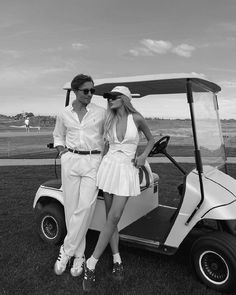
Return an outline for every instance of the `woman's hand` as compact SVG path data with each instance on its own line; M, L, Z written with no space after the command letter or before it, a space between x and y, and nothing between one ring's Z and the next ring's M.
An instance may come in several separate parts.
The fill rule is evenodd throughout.
M146 157L145 156L141 154L142 155L137 156L134 160L134 166L138 168L142 166L144 166L146 159Z
M109 149L109 142L107 141L105 141L104 146L102 153L102 157L104 157L107 153Z

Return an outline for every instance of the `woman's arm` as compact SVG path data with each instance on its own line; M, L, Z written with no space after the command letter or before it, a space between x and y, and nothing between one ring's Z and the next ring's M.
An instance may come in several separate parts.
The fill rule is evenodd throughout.
M102 157L104 157L108 151L109 149L109 142L106 140L104 144L104 147L102 153Z
M135 166L139 167L144 165L147 158L155 143L154 138L144 118L141 114L135 114L134 116L134 120L137 127L139 131L141 131L145 136L147 140L147 144L142 154L136 157L135 161L134 162Z

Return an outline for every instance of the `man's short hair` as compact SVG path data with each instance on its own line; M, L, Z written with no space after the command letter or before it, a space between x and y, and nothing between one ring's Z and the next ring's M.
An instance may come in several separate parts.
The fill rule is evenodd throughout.
M94 85L94 82L91 76L86 75L82 74L78 74L78 75L74 77L71 83L71 89L74 91L78 91L78 90L82 84L83 85L86 82L92 82Z

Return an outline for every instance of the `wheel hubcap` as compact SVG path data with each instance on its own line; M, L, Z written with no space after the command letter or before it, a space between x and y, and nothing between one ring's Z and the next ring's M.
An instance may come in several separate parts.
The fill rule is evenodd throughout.
M220 285L225 283L228 279L229 275L229 269L227 264L225 260L222 256L217 253L213 251L206 251L202 253L202 254L199 258L199 263L200 269L205 278L212 283Z
M48 239L55 239L58 233L58 224L56 220L53 216L49 216L49 215L44 217L41 223L41 229L43 233L47 238Z

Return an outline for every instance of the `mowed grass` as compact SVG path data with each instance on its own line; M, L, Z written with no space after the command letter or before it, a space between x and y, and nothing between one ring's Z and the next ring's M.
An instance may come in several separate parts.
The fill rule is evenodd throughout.
M53 142L52 131L42 131L41 133L33 132L32 131L28 134L24 132L6 132L0 135L0 158L39 158L41 154L45 158L50 158L53 152L47 148L47 144Z
M41 128L40 133L33 129L28 133L26 133L24 128L19 129L5 126L3 126L0 121L0 158L52 158L56 156L56 152L47 148L47 144L53 142L53 126ZM190 129L190 120L165 120L158 119L154 120L146 120L157 142L162 136L169 135L171 136L168 148L168 150L172 156L194 156L193 145L193 139L191 136L182 136L187 133L189 135ZM235 138L236 130L235 122L222 122L223 133L225 136L226 154L228 157L232 157L236 156L236 136ZM142 139L142 143L144 143L145 139Z
M14 143L15 148L14 151L12 149L8 154L7 147L7 142L0 138L0 147L2 142L2 146L0 149L0 158L19 159L52 159L57 156L57 152L55 148L49 149L47 147L47 143L53 142L46 139L49 137L43 137L43 136L32 142L32 138L29 143L22 143L22 142L18 144ZM167 149L168 153L173 156L182 157L180 156L187 157L194 157L194 150L192 146L176 145L169 145ZM236 147L226 147L226 157L236 157ZM145 146L141 144L138 148L138 151L141 152ZM163 155L159 154L158 157ZM5 149L4 147L5 144Z
M53 266L58 254L59 246L51 246L43 242L37 235L32 206L35 193L40 184L49 179L54 178L54 166L15 166L11 167L0 167L0 232L1 236L0 243L1 254L0 265L0 295L56 295L83 294L82 287L82 278L72 278L68 270L61 276L54 275ZM187 253L188 247L183 245L174 256L166 256L139 249L131 248L121 244L120 250L125 266L126 276L121 285L112 281L109 276L111 268L111 253L108 247L97 266L97 287L93 294L141 294L182 295L197 294L215 295L219 293L209 289L200 282L194 275L191 270ZM167 192L167 197L161 198L161 202L172 204L176 202L169 193L174 183L181 181L178 171L169 164L155 164L152 169L162 176L160 190ZM97 233L90 231L87 236L86 257L91 254L97 240ZM229 174L236 178L236 165L229 165ZM168 175L165 180L164 174Z

